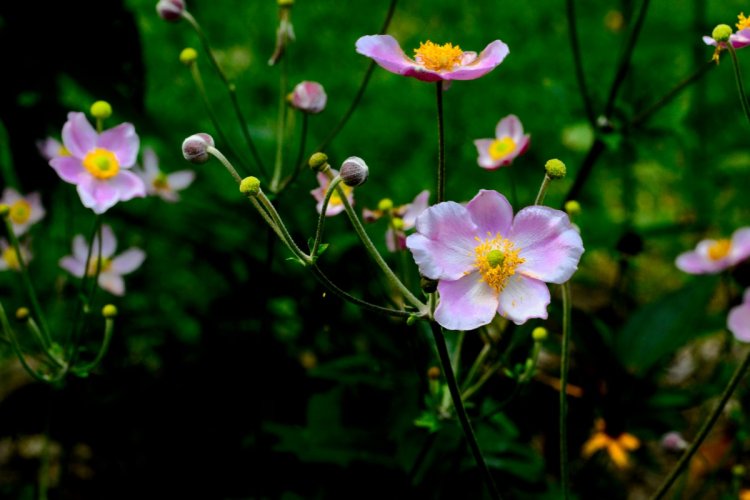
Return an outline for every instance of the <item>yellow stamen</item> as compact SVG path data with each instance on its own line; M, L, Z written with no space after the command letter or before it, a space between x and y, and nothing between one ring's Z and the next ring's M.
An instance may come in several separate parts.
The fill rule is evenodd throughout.
M727 256L731 249L731 240L727 239L720 239L713 243L708 249L708 257L712 260L719 260Z
M434 71L452 70L456 65L460 64L463 53L459 46L453 46L450 42L443 45L438 45L430 41L420 42L420 47L414 50L416 61L427 69Z
M2 256L3 260L7 263L8 268L15 270L20 270L20 264L17 253L13 247L8 247L3 251Z
M494 140L490 145L487 150L490 156L494 160L498 160L504 157L513 152L516 148L516 143L509 137L502 137L502 138Z
M739 21L736 25L737 29L740 30L748 28L750 28L750 18L745 17L744 12L742 12L737 16Z
M159 190L169 190L169 184L167 178L167 176L160 172L154 179L152 183L154 189Z
M9 216L12 222L17 225L24 224L30 218L32 209L30 204L24 199L20 199L11 205L10 208Z
M482 276L482 280L499 293L505 286L509 277L514 275L517 267L526 260L518 256L521 249L515 249L513 243L509 240L501 237L499 233L494 236L488 232L487 237L483 240L478 237L475 238L479 244L474 248L476 257L475 265Z
M115 176L119 171L119 161L113 152L102 148L96 148L87 154L83 160L83 165L90 174L99 179L108 179Z
M337 190L333 192L333 193L329 201L329 205L335 206L342 205L343 202ZM347 198L351 192L353 188L343 184L344 183L340 183L339 185L343 191Z
M99 266L99 274L103 273L107 271L111 268L111 260L103 257L101 259L101 263ZM89 266L87 272L87 276L95 276L97 273L97 260L95 256L89 263Z

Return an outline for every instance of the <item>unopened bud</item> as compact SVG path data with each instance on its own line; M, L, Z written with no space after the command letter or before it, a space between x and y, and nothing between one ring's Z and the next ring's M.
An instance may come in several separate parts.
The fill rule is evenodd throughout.
M712 37L715 41L720 43L725 42L729 40L730 36L733 32L732 28L728 25L724 24L720 24L715 27L712 32Z
M312 155L309 159L308 164L313 171L320 172L324 171L328 166L328 158L326 154L321 152L317 152Z
M90 112L92 116L98 119L105 119L110 117L112 113L112 109L110 104L108 102L100 100L95 102L91 105Z
M29 317L30 313L28 308L24 307L19 307L16 311L15 315L17 320L22 321L27 321Z
M304 81L296 85L292 93L290 93L288 99L290 104L297 109L308 113L315 114L319 113L324 110L327 102L327 96L323 87L320 83L309 81Z
M441 372L440 368L436 366L432 366L427 370L427 375L430 380L437 380L440 378Z
M248 196L257 196L260 191L260 180L256 177L250 176L243 179L240 184L240 192Z
M564 208L566 213L570 216L575 216L580 214L582 210L579 202L575 200L570 200L564 203Z
M104 318L110 319L116 317L118 313L117 307L111 304L106 304L102 309L102 314Z
M532 337L534 341L539 342L543 341L547 338L548 334L548 332L546 328L542 327L536 327L532 332Z
M400 231L404 229L404 222L402 218L398 217L394 217L391 222L393 229Z
M162 19L173 22L180 19L185 8L184 2L181 0L159 0L156 6L156 10L158 14Z
M205 133L198 133L190 136L183 141L182 148L183 155L186 160L192 163L199 164L205 163L210 158L207 149L210 145L212 148L215 144L213 138L209 135Z
M198 58L198 54L196 50L190 47L187 47L180 52L179 58L180 62L185 65L189 66L195 62Z
M353 156L346 159L343 163L340 169L340 175L343 181L347 186L352 187L360 186L367 181L369 173L369 169L364 160L355 156Z
M566 167L564 163L558 159L552 159L547 161L545 165L545 169L548 176L552 179L560 179L565 177L566 173Z

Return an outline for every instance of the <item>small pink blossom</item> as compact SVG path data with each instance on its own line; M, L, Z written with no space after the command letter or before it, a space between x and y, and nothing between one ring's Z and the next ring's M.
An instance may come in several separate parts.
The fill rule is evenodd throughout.
M36 192L23 196L15 190L11 188L6 188L3 192L0 203L9 206L9 218L16 236L20 236L26 233L30 226L41 220L45 216L45 211L42 205L40 194Z
M745 290L743 297L743 303L731 309L727 318L727 327L737 340L744 342L750 342L750 288Z
M159 169L158 158L155 153L151 148L144 148L143 155L143 170L136 169L132 171L141 178L145 184L147 194L158 196L164 200L170 202L175 202L179 201L179 196L178 191L185 189L192 183L195 177L195 173L190 170L184 170L166 174Z
M715 274L735 265L744 260L750 256L750 226L735 231L730 239L708 239L700 241L695 250L683 253L678 256L675 263L678 269L691 274Z
M522 324L532 317L546 319L550 296L546 283L561 284L568 280L576 270L584 249L580 235L572 226L568 217L564 212L544 206L532 206L521 209L514 218L512 207L505 197L496 191L482 190L466 206L453 202L443 202L428 208L416 220L416 233L409 236L406 243L423 276L438 281L439 303L435 312L435 320L445 328L453 330L470 330L489 324L497 313L517 324Z
M117 242L111 228L107 225L102 225L102 239L101 260L99 264L99 271L98 284L102 289L119 296L124 295L125 291L125 285L122 276L131 273L140 267L145 258L145 251L134 247L129 249L114 258ZM89 276L94 276L96 272L99 253L99 240L97 234L92 244L91 260L86 270L86 262L89 251L89 247L83 235L76 235L73 241L73 254L62 258L59 263L61 267L77 277L83 277L85 273Z
M684 438L680 432L675 431L671 431L664 434L661 439L661 445L664 450L671 452L681 452L687 449L689 444Z
M319 187L310 192L317 202L316 209L321 214L326 192L330 183L327 175L320 171L317 175L317 179L319 183ZM325 215L328 216L334 216L342 212L345 208L343 201L337 192L334 192L329 201ZM353 193L353 188L339 182L339 186L343 191L351 206L354 204ZM330 168L330 171L334 177L338 175L338 170Z
M421 44L415 51L414 59L407 56L393 37L389 35L371 35L359 38L356 43L356 52L373 59L378 65L391 72L429 82L448 80L472 80L480 77L491 71L502 62L509 52L507 45L499 40L492 41L478 56L476 52L463 51L457 46L450 44L438 45L428 41Z
M70 152L66 149L60 141L52 137L46 137L48 138L36 142L37 148L40 154L48 161L54 158L59 157L70 156Z
M390 252L395 252L406 249L406 231L415 227L417 217L429 206L429 198L430 192L427 190L423 190L414 199L411 203L395 207L387 211L379 209L375 210L363 209L363 219L367 222L373 222L390 213L391 218L385 235L386 245Z
M313 114L317 114L324 110L327 102L327 96L322 85L316 82L308 81L303 81L295 86L293 92L289 94L289 101L293 107L302 111Z
M526 151L529 145L530 135L523 133L523 127L520 121L516 116L511 114L501 119L496 128L495 135L495 139L480 139L473 141L478 151L478 163L480 167L487 169L493 170L503 166L510 165L515 158Z
M12 245L4 238L0 238L0 271L10 270L19 272L21 269L17 253ZM24 264L27 266L32 258L32 255L28 248L28 246L23 243L19 243L19 246Z
M750 28L746 28L730 34L729 41L734 49L740 49L750 45ZM723 48L726 42L719 43L712 36L702 36L703 41L706 45Z
M72 156L52 158L49 163L64 181L76 185L78 193L84 206L100 215L120 201L126 201L136 197L144 197L146 193L145 185L141 179L129 170L135 164L139 147L139 139L132 124L124 123L98 134L85 117L84 113L70 112L62 131L63 143Z

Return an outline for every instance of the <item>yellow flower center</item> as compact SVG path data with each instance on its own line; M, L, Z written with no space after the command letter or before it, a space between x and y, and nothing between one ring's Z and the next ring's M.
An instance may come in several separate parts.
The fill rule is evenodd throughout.
M329 205L334 205L336 206L344 204L337 190L334 191L329 200ZM343 184L344 183L340 183L339 185L347 197L351 193L353 188Z
M107 271L111 268L111 260L107 258L101 258L100 262L99 270L99 274L103 273ZM97 260L95 257L89 262L89 266L87 272L87 276L95 276L97 273Z
M117 175L119 168L119 162L113 152L102 148L96 148L87 154L83 160L83 165L90 174L99 179L108 179Z
M167 178L163 173L159 173L154 179L152 185L157 190L165 190L169 189L169 186Z
M731 249L731 241L728 239L719 239L708 248L708 255L711 260L719 260L727 256Z
M499 233L494 236L489 232L486 239L475 238L478 243L474 250L476 256L475 265L482 277L482 281L485 282L497 292L500 292L505 286L509 277L515 274L517 267L526 260L518 256L521 249L514 248L514 244L509 240L501 237Z
M20 270L20 264L17 253L13 247L7 247L3 252L2 257L5 262L10 269L16 270Z
M744 14L744 12L743 12L738 15L738 23L736 23L737 30L741 30L746 28L750 28L750 18L746 18Z
M31 215L31 206L26 200L22 199L17 201L13 204L10 207L9 217L13 223L18 225L23 224L28 221Z
M430 41L425 42L420 42L420 47L414 50L416 61L428 70L437 71L450 70L460 63L463 53L459 46L453 46L450 42L443 45L438 45Z
M490 156L494 160L498 160L513 152L516 148L516 143L509 137L504 137L499 139L494 140L490 145L487 150Z
M66 157L71 156L71 154L67 148L63 145L61 145L58 150L57 152L57 156L60 157Z

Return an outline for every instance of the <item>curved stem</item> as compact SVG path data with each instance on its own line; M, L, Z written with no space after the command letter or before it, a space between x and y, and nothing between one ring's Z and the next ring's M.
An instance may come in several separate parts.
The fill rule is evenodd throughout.
M310 255L314 261L317 259L318 249L321 242L326 216L327 209L332 195L336 191L336 187L342 182L342 178L340 176L336 176L329 184L326 191L318 221L314 242L310 251Z
M300 136L300 143L296 160L294 164L296 166L294 172L285 179L281 184L279 188L279 192L283 191L287 186L294 182L299 175L305 165L305 159L304 157L306 141L308 129L308 113L302 113L302 128Z
M10 326L4 308L0 302L0 325L8 338L10 340L11 346L16 356L27 373L33 378L38 381L45 382L49 381L42 375L37 372L29 365L14 333Z
M690 446L681 457L668 476L650 499L657 500L663 498L666 494L671 486L683 471L706 437L721 414L726 404L739 383L742 379L750 366L750 350L742 362L737 368L721 396L720 401L705 421Z
M562 344L562 354L561 373L560 378L561 382L560 389L560 413L559 417L560 433L560 462L561 484L563 492L563 497L567 500L569 493L568 450L567 421L567 387L570 350L569 346L571 333L571 320L572 304L570 286L569 282L562 283L563 321Z
M242 181L242 179L232 164L219 150L212 146L207 146L206 151L210 154L217 158L224 166L229 172L237 183L240 184Z
M540 184L540 189L534 202L534 205L541 205L543 202L550 184L552 180L546 172L545 175L541 185Z
M89 244L85 264L85 271L80 283L79 292L79 302L70 331L68 333L66 340L66 348L71 356L74 349L74 345L77 340L77 333L80 320L83 313L88 310L88 305L85 293L89 277L89 271L95 237L98 231L102 221L102 215L96 214L89 238Z
M86 375L98 366L108 351L112 337L114 328L114 318L105 318L105 327L103 340L99 350L94 360L79 367L74 367L72 370L75 374Z
M466 401L480 389L502 366L502 362L498 361L491 366L480 378L475 384L467 388L462 394L462 400Z
M566 0L566 10L571 49L572 51L576 75L580 93L584 106L587 118L590 124L594 127L596 119L590 95L586 83L579 43L577 29L574 0Z
M485 461L463 404L460 391L451 366L450 356L442 329L437 323L431 322L430 324L435 341L442 370L445 376L446 380L457 416L465 437L475 460L481 472L487 487L490 493L493 498L500 499L501 497L490 471Z
M445 200L445 162L444 151L445 147L444 140L443 100L442 96L443 92L442 81L438 81L436 84L437 121L438 129L438 158L437 181L437 204Z
M735 50L731 43L727 43L726 46L730 54L732 60L738 93L746 118L750 121L750 108L744 88L743 80Z

